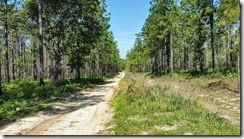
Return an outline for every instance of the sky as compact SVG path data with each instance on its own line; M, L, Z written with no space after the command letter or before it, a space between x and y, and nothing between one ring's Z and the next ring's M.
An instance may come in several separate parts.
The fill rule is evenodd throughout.
M133 47L135 40L136 36L134 35L140 32L143 26L145 21L149 14L150 2L150 0L107 0L106 3L108 7L107 8L107 13L111 13L110 18L110 25L111 25L110 29L113 33L116 41L117 41L119 50L120 50L120 57L124 59L125 59L126 55L127 52Z

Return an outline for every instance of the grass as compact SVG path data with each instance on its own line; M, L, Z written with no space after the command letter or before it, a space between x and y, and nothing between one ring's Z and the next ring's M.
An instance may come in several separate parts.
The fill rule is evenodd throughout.
M42 110L47 109L54 103L61 99L66 97L90 85L103 82L105 78L85 78L80 82L76 80L67 80L65 81L65 85L56 87L52 85L51 81L49 80L45 80L45 85L43 86L39 86L39 82L35 80L30 79L18 81L13 81L10 83L4 83L2 84L3 90L4 93L0 96L0 126L13 122L20 118L35 114L36 113Z
M234 125L228 121L224 119L219 117L216 113L212 113L194 100L184 98L181 96L173 92L170 88L166 87L162 88L158 86L149 87L144 84L141 84L127 76L121 81L117 96L115 98L112 103L113 108L114 106L115 114L112 123L116 126L112 129L116 135L140 135L144 134L155 135L182 135L186 134L201 135L240 135L240 126Z
M163 74L159 75L156 75L156 76L150 73L146 73L145 76L150 78L160 80L164 80L164 82L178 81L181 82L188 82L193 85L190 86L205 88L213 89L217 90L224 89L222 88L228 89L234 92L239 93L238 84L238 74L236 70L227 68L225 69L219 69L213 70L209 69L202 73L194 71L184 70L174 71L176 72L165 75Z

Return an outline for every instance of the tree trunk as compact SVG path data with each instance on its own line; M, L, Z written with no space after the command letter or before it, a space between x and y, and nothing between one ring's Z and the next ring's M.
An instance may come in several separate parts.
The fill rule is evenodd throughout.
M210 15L210 28L211 36L210 34L211 39L211 43L212 57L212 69L215 69L215 55L214 40L214 9L213 0L209 0L211 1L211 6L213 9L213 10Z
M164 66L165 74L167 74L167 38L165 36L165 40L164 51Z
M37 73L38 73L37 69L36 56L36 43L34 43L33 46L34 47L33 50L33 77L36 81L37 79Z
M234 62L233 57L233 52L231 50L230 55L230 60L229 58L230 62L230 68L233 68L234 67L234 63L233 60ZM229 49L230 48L232 48L233 44L233 40L231 38L230 43Z
M23 45L22 46L23 46L23 78L25 79L27 75L27 69L28 67L27 68L26 55L25 55L25 49L26 49L24 42L23 42ZM23 40L24 41L24 40Z
M241 93L241 68L240 64L241 66L240 60L241 62L241 43L239 43L238 50L237 63L238 61L237 65L238 63L237 69L238 67L238 92ZM239 25L239 31L241 31L241 25ZM239 18L240 22L241 20L241 15ZM238 38L241 39L241 38L242 37ZM239 33L240 35L240 32Z
M161 69L163 72L164 68L164 49L161 49L160 53L161 51Z
M5 11L4 17L5 15L4 20L4 24L5 28L4 29L5 35L4 39L5 37L5 74L6 82L10 82L9 67L9 63L8 48L8 14L7 16L8 12L7 9L8 11L7 4L8 0L4 0L4 6L5 8L4 13Z
M19 37L18 40L18 58L19 58L23 57L21 55L21 50L22 52L21 48L22 50L21 41ZM21 79L21 75L22 67L21 62L18 62L18 71L19 81Z
M240 61L241 53L241 49L239 45L238 57L237 55L237 57L238 71L238 91L240 94L241 88L241 83L240 85L241 81L241 78L240 69L241 71L240 66Z
M170 63L171 73L173 73L173 45L172 47L173 43L172 45L173 41L173 36L171 31L170 36L170 40L171 38L170 43Z
M78 49L80 46L79 47L79 43L77 40L77 44L76 57L76 76L78 81L82 80L81 79L80 66L80 54L78 50Z
M80 44L78 40L76 43L76 77L79 82L81 79L80 73L81 75L80 70L80 54L79 50Z
M42 0L38 0L38 7L39 23L39 49L40 65L40 85L44 85L44 66L43 51L43 35L42 20Z
M55 86L63 85L64 82L63 73L64 70L62 66L62 60L63 62L62 56L60 51L62 51L58 48L60 48L60 44L59 40L56 44L56 47L53 48L54 53L54 57L55 61L54 68L52 70L52 81ZM58 49L55 49L56 48Z
M2 88L2 72L1 71L2 67L1 64L2 66L1 61L0 59L0 97L3 93Z
M47 79L49 71L48 60L49 60L48 57L48 51L49 50L45 49L45 76ZM49 46L49 44L46 45Z
M187 50L186 45L186 41L184 39L184 59L183 57L184 61L184 64L183 62L184 68L185 71L187 68L187 62L188 64L187 57L187 52L186 48Z
M229 51L229 46L230 48L229 44L230 46L229 42L230 43L229 39L227 37L226 44L226 67L229 68L230 66L230 56L229 58L230 55L228 51Z
M15 79L15 64L14 61L15 63L14 59L15 61L14 57L15 59L14 52L14 48L12 48L12 76L14 81Z
M201 48L200 53L200 70L202 74L204 71L204 57L203 48Z
M199 19L198 32L198 43L197 48L198 54L197 52L198 56L197 57L199 58L200 70L201 73L205 72L204 71L204 47L203 45L204 43L202 31L203 30L202 27L203 23L202 23L201 19Z

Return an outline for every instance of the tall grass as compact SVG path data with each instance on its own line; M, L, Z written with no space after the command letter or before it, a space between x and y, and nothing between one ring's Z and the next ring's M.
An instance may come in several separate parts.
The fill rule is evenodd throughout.
M209 111L195 101L194 100L186 99L174 93L168 88L162 88L158 86L148 87L144 84L140 84L134 80L132 80L127 77L120 84L120 88L117 95L114 100L112 104L114 108L115 112L113 123L115 124L114 129L116 135L139 135L143 134L156 135L182 135L186 134L203 135L240 135L240 127L232 124L228 121L219 117L217 114L209 112Z

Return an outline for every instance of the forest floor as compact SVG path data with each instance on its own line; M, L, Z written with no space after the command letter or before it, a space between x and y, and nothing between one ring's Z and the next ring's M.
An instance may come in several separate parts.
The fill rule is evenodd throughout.
M110 102L114 95L114 91L117 86L119 81L124 77L124 73L120 73L119 75L102 83L86 89L80 92L75 93L59 102L55 103L49 110L39 112L37 115L21 119L11 124L6 126L0 130L0 135L96 135L99 131L104 130L106 122L112 118L112 111L109 106Z

